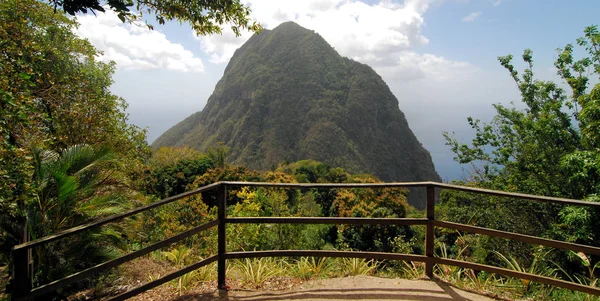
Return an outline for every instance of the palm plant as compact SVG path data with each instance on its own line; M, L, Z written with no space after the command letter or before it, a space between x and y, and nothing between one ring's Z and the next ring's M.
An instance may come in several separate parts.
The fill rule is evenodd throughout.
M478 292L485 292L491 290L497 283L501 283L499 279L496 278L494 274L490 274L485 272L476 273L473 269L465 269L463 273L465 277L466 286Z
M448 281L461 285L464 271L464 269L456 266L442 265L435 265L435 274L439 277ZM442 258L451 258L445 243L440 243L440 252L439 256ZM470 246L462 244L465 246L462 246L456 255L456 259L461 260L465 260L465 253ZM459 239L463 241L462 234L461 236L459 232Z
M173 249L170 251L165 251L161 252L162 256L166 257L167 259L177 266L183 266L185 265L188 258L192 253L192 249L188 248L184 245L181 245L177 248Z
M329 262L328 258L323 257L318 259L314 257L302 257L293 264L288 264L288 268L292 271L294 275L303 280L308 280L312 278L317 275L321 275L325 276L329 267Z
M401 273L402 271L403 276L409 279L418 279L423 277L424 273L424 264L420 262L416 262L412 261L409 263L405 261L402 261L404 267L401 268Z
M277 276L281 271L277 266L274 258L264 257L266 258L255 258L251 259L247 258L243 260L234 261L235 266L239 272L241 282L247 285L249 285L255 288L259 288L268 280L272 277Z
M508 269L524 273L546 276L552 276L556 273L556 269L549 269L544 267L541 262L552 250L545 252L541 249L534 253L534 258L528 268L520 264L517 259L512 256L506 256L496 251L492 252L501 259L506 265ZM519 279L521 284L520 286L523 288L525 293L530 292L533 286L533 281L526 279Z
M342 258L341 262L342 270L345 276L353 276L370 275L374 273L377 267L374 263L374 260L367 261L366 259L358 258Z
M600 261L595 263L593 266L590 259L585 253L581 252L576 253L572 251L570 251L570 253L575 255L575 257L579 259L581 264L588 269L588 274L587 276L583 276L578 279L580 283L589 285L590 286L596 286L598 280L595 276L595 271L600 265Z
M87 145L74 145L59 153L47 150L35 149L33 158L35 166L34 181L37 187L36 197L27 202L25 210L28 231L31 239L36 239L73 227L100 217L120 212L126 208L128 203L125 197L129 191L125 183L125 177L115 169L118 160L108 148L97 148ZM121 236L116 227L106 227L88 231L65 240L61 240L33 249L33 255L36 272L34 282L39 284L64 276L112 257L117 253Z
M582 265L587 268L588 275L576 274L572 276L562 268L558 263L552 262L558 271L560 271L569 278L570 281L585 285L593 286L597 286L598 278L596 278L595 273L596 269L600 266L600 261L596 262L593 266L590 259L587 255L582 252L569 251L569 254L574 257L577 258Z

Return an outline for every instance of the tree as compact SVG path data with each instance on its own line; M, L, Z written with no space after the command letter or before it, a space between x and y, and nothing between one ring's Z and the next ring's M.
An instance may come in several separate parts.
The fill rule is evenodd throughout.
M214 163L217 168L219 168L223 169L227 167L226 160L227 154L229 151L231 149L222 142L220 142L214 147L209 147L207 151L207 154Z
M482 164L482 168L477 170L472 185L517 192L594 201L600 201L600 82L600 34L596 26L589 26L584 31L584 37L577 39L577 44L585 49L587 55L579 60L574 57L575 48L571 43L558 50L558 57L555 63L558 74L570 88L570 94L555 82L536 80L533 71L533 58L531 50L525 50L522 57L527 66L520 75L513 65L511 55L499 57L500 64L507 69L519 89L525 109L510 108L500 105L494 105L497 114L489 124L469 117L468 122L475 131L475 136L470 145L460 143L448 133L444 133L447 143L456 155L455 160L461 163ZM446 192L441 195L441 204L439 212L449 219L461 222L470 221L474 224L502 230L518 232L585 244L600 245L600 236L596 230L600 225L600 212L594 209L525 202L520 203L492 198L480 199L466 193ZM527 246L508 246L502 242L507 251L520 258L533 257L533 251ZM500 246L491 240L485 239L478 244L489 251ZM556 251L553 256L563 264L568 256Z
M33 150L34 174L34 183L36 188L36 195L25 203L28 233L33 240L109 215L119 213L133 205L130 200L136 193L132 191L122 182L126 178L118 168L117 156L106 147L96 148L86 145L76 145L63 150L59 153L49 150L37 149ZM117 254L116 247L120 245L121 236L115 227L108 226L83 233L63 240L33 249L34 281L38 285L52 281L99 263Z
M155 195L160 198L164 198L182 193L186 191L188 186L194 182L197 177L201 176L206 172L213 167L213 161L207 157L201 157L194 160L181 160L173 165L155 169L151 171L146 188L146 192Z
M126 103L123 99L111 93L109 89L113 82L111 76L115 69L113 62L107 64L94 60L99 53L87 40L79 38L73 33L76 23L61 14L53 14L51 7L38 1L28 0L21 1L11 0L2 2L0 17L0 35L2 45L0 59L0 90L3 98L2 109L2 122L6 141L12 145L28 148L35 145L45 145L55 150L59 150L75 144L106 144L122 154L127 154L133 157L147 153L148 149L145 145L145 131L127 124Z
M61 13L55 14L49 5L35 0L9 0L0 2L0 225L3 261L11 260L5 255L16 244L27 240L31 237L25 234L26 218L34 218L28 215L30 202L39 198L47 183L39 180L39 167L36 163L36 148L58 153L74 145L85 144L95 147L105 145L119 158L127 158L127 160L115 160L110 164L119 164L121 170L132 171L149 151L145 139L145 131L127 123L124 100L110 93L111 77L115 67L114 63L104 64L93 59L99 54L88 41L78 38L73 32L76 23ZM126 175L122 175L121 183L127 186ZM33 237L40 237L40 233L29 231ZM48 226L48 230L57 230Z
M144 177L144 189L146 193L155 195L160 198L164 198L185 192L188 185L192 184L198 176L202 176L207 170L214 167L214 161L206 155L188 147L161 147L153 153L147 164Z
M573 58L573 47L570 43L563 49L558 49L559 57L555 64L559 74L571 87L571 97L557 84L550 81L540 81L534 79L532 50L525 50L522 57L527 65L521 76L511 63L512 55L499 57L500 63L507 69L519 88L525 109L508 108L498 104L494 105L497 114L490 124L484 123L469 117L468 122L475 131L475 137L470 145L460 143L445 132L446 142L457 155L455 159L461 163L483 162L483 169L477 180L493 185L498 184L499 188L528 193L574 198L583 198L597 192L598 183L597 173L593 167L598 165L598 161L594 159L598 153L600 114L600 84L596 84L589 92L588 84L591 76L598 76L600 69L600 36L595 25L585 29L585 37L578 39L578 44L585 47L589 56L577 61ZM586 181L578 184L574 177L583 176L583 169L590 176Z
M262 28L257 22L250 23L250 9L238 0L219 0L215 1L197 0L188 1L182 0L173 1L151 0L108 0L104 1L96 0L48 0L56 9L61 8L67 13L71 15L78 13L95 13L95 11L105 12L105 6L116 12L120 20L130 22L144 18L144 14L155 16L157 22L162 25L167 21L176 20L188 23L198 35L214 34L223 32L221 26L225 23L229 23L234 33L239 36L244 29L258 33ZM150 29L154 28L147 24Z
M151 168L163 168L177 164L180 160L197 160L205 157L205 155L192 148L185 146L180 147L161 147L154 151L153 152L151 158L149 159L148 164Z
M408 190L404 188L353 188L351 189L340 189L334 199L332 205L331 215L343 217L363 217L386 218L405 218L408 207L406 200ZM373 251L392 252L394 247L394 241L400 235L409 239L413 237L414 233L409 226L366 225L362 226L339 225L338 228L338 241L342 246L360 250ZM350 181L356 183L378 183L381 181L370 175L360 175L351 177Z

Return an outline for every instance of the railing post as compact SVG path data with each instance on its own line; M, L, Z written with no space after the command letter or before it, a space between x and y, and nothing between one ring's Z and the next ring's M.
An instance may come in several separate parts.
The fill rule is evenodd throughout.
M226 198L227 190L225 185L221 184L218 188L218 196L217 200L218 204L218 289L222 290L226 290L226 261L225 257L226 249L226 225L225 221L226 215Z
M32 287L32 280L30 277L30 265L29 250L31 249L25 248L21 248L13 250L13 260L14 264L13 268L14 276L14 288L11 294L11 298L14 300L21 297L25 296L31 291Z
M427 258L425 268L425 273L428 278L433 278L433 267L434 245L434 223L433 225L434 218L435 196L435 186L426 186L427 193L426 208L426 217L428 220L426 232L425 245L425 254Z

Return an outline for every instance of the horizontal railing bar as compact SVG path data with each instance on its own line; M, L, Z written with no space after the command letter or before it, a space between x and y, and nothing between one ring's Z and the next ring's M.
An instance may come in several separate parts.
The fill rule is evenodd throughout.
M527 235L511 232L502 231L456 223L440 221L434 221L434 226L439 227L448 228L463 231L487 235L507 239L520 241L528 243L542 245L556 248L581 252L588 254L600 255L600 248L596 247L566 242L543 238Z
M163 284L167 282L182 276L197 269L217 261L218 257L219 256L215 255L207 258L201 261L185 267L179 270L172 273L166 275L156 280L152 281L128 291L118 295L109 299L109 301L125 300L132 297L151 289Z
M106 270L144 255L177 242L205 230L215 227L218 223L217 219L199 226L164 240L139 250L109 261L103 263L87 269L73 274L66 277L38 287L32 290L28 297L33 297L42 295L74 282L80 281L96 273Z
M432 182L406 182L384 183L277 183L255 182L239 182L226 181L210 184L197 189L164 199L160 201L100 220L65 230L55 234L15 246L14 249L26 248L30 248L39 244L46 243L84 231L117 220L175 201L182 198L213 189L222 184L236 186L270 187L293 188L376 188L409 187L417 187L434 186L440 188L472 192L505 197L511 197L530 200L570 205L576 205L596 207L600 207L600 203L594 202L532 195L526 194L505 192L487 189Z
M344 224L367 225L426 225L428 221L426 218L347 218L325 217L231 217L225 219L226 223L259 223L282 224Z
M498 191L489 189L480 188L456 185L452 184L440 183L431 184L439 188L471 192L490 195L504 197L508 197L531 200L536 201L553 203L565 205L572 205L594 207L600 208L600 202L592 202L572 199L551 197L509 192Z
M26 248L31 248L38 245L47 243L93 228L118 220L128 217L132 215L158 207L192 195L211 190L219 186L221 183L214 183L194 190L182 193L162 200L154 203L132 209L123 213L114 215L103 219L78 226L35 240L25 243L17 245L12 249L16 250Z
M556 286L568 289L582 292L595 295L600 295L600 288L593 287L553 278L516 271L492 266L457 260L434 257L433 260L434 263L473 269L474 270L490 272L506 276L529 280L544 284Z
M277 183L255 182L245 182L225 181L220 183L227 185L240 186L282 188L382 188L405 187L420 187L433 186L440 188L478 193L503 197L508 197L561 204L564 205L573 205L595 207L600 207L600 202L591 202L571 199L532 195L520 193L506 192L488 189L472 187L443 183L429 181L419 182L402 182L380 183Z
M271 250L269 251L234 252L229 252L225 254L226 259L247 258L274 257L298 257L302 256L307 257L338 257L355 258L376 259L381 260L385 259L422 262L426 261L427 257L422 255L402 254L378 252L339 251L309 250Z
M228 181L224 181L220 184L231 186L266 187L275 188L380 188L423 187L437 184L434 182L400 182L378 183L280 183L258 182L248 182Z

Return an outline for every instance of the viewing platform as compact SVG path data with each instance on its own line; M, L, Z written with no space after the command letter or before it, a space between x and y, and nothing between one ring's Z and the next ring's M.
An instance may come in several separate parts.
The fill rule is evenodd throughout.
M384 278L368 276L356 276L351 277L311 280L290 289L282 290L240 290L234 289L221 293L217 290L211 293L185 293L180 296L174 296L170 299L159 291L150 290L135 297L130 300L172 300L181 301L202 300L217 301L215 300L258 301L276 300L280 301L291 300L373 300L379 301L383 300L446 301L479 301L498 300L492 298L465 291L436 280L430 281L425 279L421 280L413 280L390 278Z
M510 232L439 220L435 218L435 196L441 189L447 189L501 197L572 206L583 206L600 209L600 203L499 191L434 182L384 183L283 183L229 182L225 181L215 183L99 220L62 231L58 233L15 246L13 250L15 286L12 293L13 300L29 300L55 291L64 286L75 283L183 240L196 234L213 228L217 229L217 253L161 277L140 285L109 299L113 301L129 299L200 268L216 262L218 275L213 300L347 300L492 300L476 295L461 295L460 291L437 282L373 278L377 281L357 281L347 287L336 284L335 279L327 280L320 284L290 292L279 292L275 293L257 292L228 291L226 261L236 259L275 257L309 257L358 258L378 260L392 260L423 263L425 276L434 280L434 265L452 266L517 278L594 295L600 295L600 288L518 270L499 267L462 260L435 256L434 251L435 227L474 233L593 255L600 255L600 247L584 245ZM30 254L32 248L50 243L155 208L168 204L183 198L205 192L214 192L218 209L217 217L211 221L140 249L43 285L32 288L31 278L35 273ZM426 190L426 209L424 218L289 217L236 217L227 215L227 189L240 187L259 187L279 189L329 189L352 188L356 189L421 188ZM227 249L227 224L307 224L398 225L426 226L424 254L410 254L360 251L315 250L288 250L240 251ZM185 298L173 295L173 300L207 300L207 296Z

